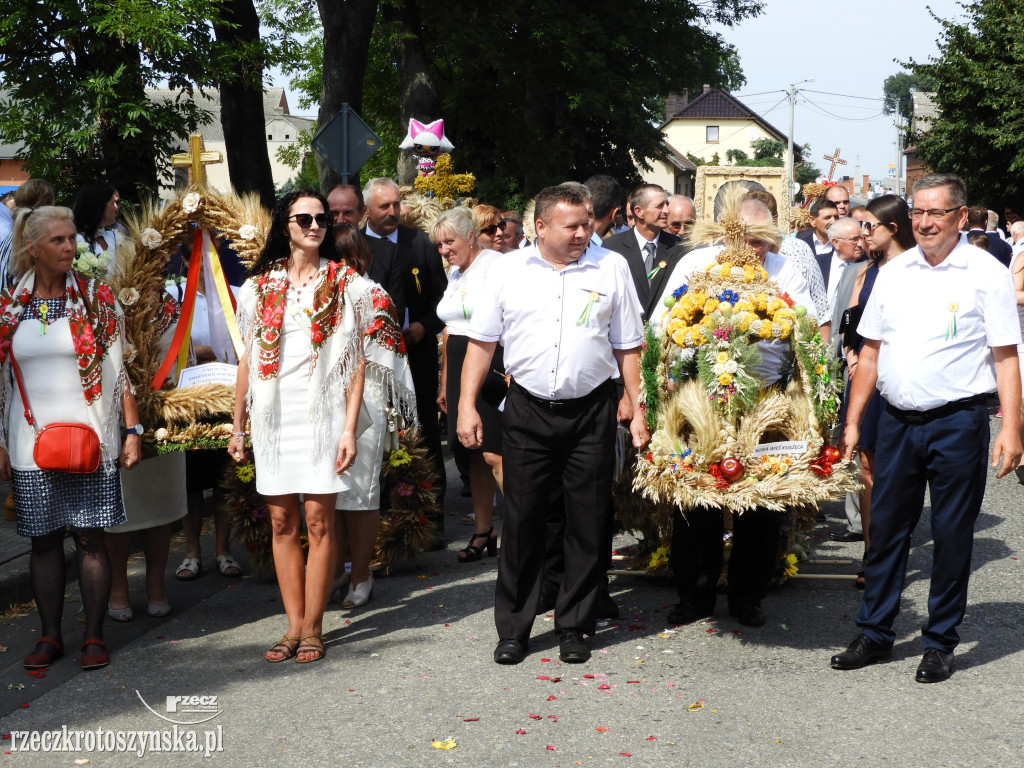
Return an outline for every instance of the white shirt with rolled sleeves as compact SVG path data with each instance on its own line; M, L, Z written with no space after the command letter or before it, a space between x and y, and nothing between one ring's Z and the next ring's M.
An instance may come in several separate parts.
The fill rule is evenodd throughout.
M863 337L879 341L877 388L885 399L897 409L919 411L932 409L967 397L997 391L992 348L1022 343L1012 278L1007 269L985 251L969 244L964 235L945 261L931 267L918 246L894 258L879 273L857 330ZM957 331L953 335L951 322L955 313Z
M536 244L497 261L488 276L489 294L476 305L467 336L485 342L500 342L503 346L506 372L521 386L539 398L550 400L574 399L590 394L595 388L619 374L613 349L629 350L641 345L643 329L639 302L626 261L619 255L591 245L578 260L559 271L542 259Z
M776 283L781 291L788 294L795 305L804 305L809 316L817 317L815 307L805 280L799 270L792 261L776 253L769 252L766 256L764 266L771 280ZM694 249L678 262L668 280L659 305L663 309L657 318L652 318L656 329L660 329L662 316L669 310L665 305L666 298L672 296L673 292L688 282L690 275L703 270L714 263L722 246ZM788 354L789 345L778 341L761 341L756 344L762 357L761 364L755 367L754 372L766 387L780 380L783 364Z

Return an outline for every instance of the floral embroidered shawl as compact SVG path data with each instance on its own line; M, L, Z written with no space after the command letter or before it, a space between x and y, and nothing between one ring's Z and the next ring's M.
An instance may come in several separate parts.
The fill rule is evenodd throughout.
M373 302L368 295L357 301L349 296L348 289L352 282L362 280L353 270L341 264L322 261L314 290L313 307L308 313L296 313L300 321L308 327L310 341L308 403L310 425L331 424L338 414L345 412L346 391L353 372L364 357L361 335ZM276 467L280 435L274 421L281 338L289 284L285 260L280 260L267 272L248 280L240 292L238 304L238 321L249 364L249 386L247 401L255 449L261 459L273 472ZM310 433L311 454L314 461L337 449L336 437L329 429L315 428Z
M66 277L66 305L82 390L88 408L89 424L99 434L106 468L112 471L120 449L119 422L123 392L130 387L123 357L123 322L121 312L108 285L95 280L89 280L70 270ZM29 270L15 286L9 286L0 293L0 364L9 374L12 340L34 289L35 273ZM10 375L0 376L0 398L2 402L2 443L6 447L7 414L13 395Z

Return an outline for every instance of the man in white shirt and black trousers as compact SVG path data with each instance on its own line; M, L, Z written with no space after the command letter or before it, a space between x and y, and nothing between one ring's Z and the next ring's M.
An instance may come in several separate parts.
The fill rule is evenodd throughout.
M506 372L513 378L504 409L503 464L506 511L495 600L495 622L500 640L493 655L496 663L515 664L524 660L540 594L545 555L545 522L553 485L562 482L566 520L564 543L565 574L554 606L561 661L580 664L591 657L583 636L596 631L595 607L602 561L602 525L610 514L614 438L617 407L613 377L619 371L632 407L630 430L636 448L645 447L650 437L637 402L639 383L639 355L643 332L638 301L626 261L618 255L587 247L591 233L585 197L574 184L546 188L535 198L536 243L497 263L490 296L473 315L463 372L458 424L459 438L468 449L480 446L483 426L474 405L497 342L504 346Z
M958 627L965 614L974 527L984 497L989 451L988 393L997 392L1004 417L990 454L993 468L1003 459L998 478L1016 469L1022 454L1020 431L1021 384L1016 349L1021 340L1013 282L1006 268L967 241L960 231L967 218L965 184L952 174L932 174L915 184L911 220L918 246L896 257L880 272L857 329L866 340L851 379L849 406L839 450L848 461L858 443L860 419L876 384L885 402L878 422L864 596L855 620L861 632L847 650L831 657L832 669L857 669L891 656L911 537L922 510L926 483L930 491L934 548L927 618L922 628L924 653L915 675L919 683L941 682L952 674Z

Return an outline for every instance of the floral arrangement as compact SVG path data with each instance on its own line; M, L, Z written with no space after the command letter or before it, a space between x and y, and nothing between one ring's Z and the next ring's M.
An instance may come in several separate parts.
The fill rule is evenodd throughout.
M76 245L76 251L73 263L73 269L87 277L102 280L106 279L113 260L112 254L106 250L99 253L93 253L88 244L79 240Z
M455 205L455 198L469 193L474 189L476 180L474 175L470 173L458 174L453 173L453 165L451 155L446 152L437 157L435 168L435 174L431 176L417 176L414 181L414 187L416 191L433 195L442 209L452 209Z
M129 237L118 246L117 265L109 280L124 311L126 360L129 376L135 387L141 422L149 429L144 437L148 448L158 453L176 450L216 448L225 445L229 438L234 398L233 388L225 385L209 385L188 389L188 397L183 397L172 387L150 388L163 360L161 337L177 320L177 305L164 295L164 266L172 254L180 248L195 228L214 230L234 249L243 264L252 264L262 250L270 217L255 195L242 196L218 193L204 185L193 187L161 206L153 203L144 204L138 215L125 217Z
M754 251L745 244L747 237L777 242L779 235L772 222L748 223L738 218L742 191L729 195L719 222L702 222L696 227L695 239L725 243L715 262L672 292L656 339L649 334L641 354L642 398L652 439L648 449L637 457L633 487L660 509L659 533L670 527L670 509L700 506L740 513L760 507L779 510L804 506L809 509L858 487L853 469L826 450L828 431L837 421L842 378L820 336L815 320L772 282ZM782 345L785 350L782 381L765 389L757 370L763 359L759 345Z

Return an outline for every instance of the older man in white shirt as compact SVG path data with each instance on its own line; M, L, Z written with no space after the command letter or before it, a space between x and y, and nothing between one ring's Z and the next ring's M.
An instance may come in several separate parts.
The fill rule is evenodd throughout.
M1021 338L1012 279L1007 269L967 242L960 231L968 216L964 183L952 174L932 174L915 184L911 222L918 246L896 257L880 272L857 330L866 340L858 358L840 450L848 460L858 443L860 418L876 385L886 404L879 418L874 465L869 547L865 564L865 593L855 621L862 632L845 651L831 657L831 666L842 671L889 659L896 635L892 626L899 609L911 536L921 513L927 484L930 494L934 546L927 620L922 627L924 655L915 675L919 683L941 682L952 674L959 626L965 614L974 526L984 497L989 451L988 395L997 391L1004 418L991 450L991 465L996 468L1002 456L1001 478L1017 467L1022 454L1020 428L1021 384L1016 350Z

